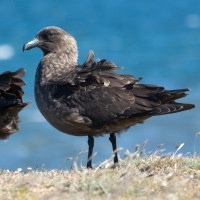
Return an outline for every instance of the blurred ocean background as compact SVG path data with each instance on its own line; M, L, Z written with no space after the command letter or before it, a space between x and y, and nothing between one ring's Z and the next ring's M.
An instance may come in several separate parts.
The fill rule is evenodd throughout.
M118 147L123 147L123 151L120 152L121 158L127 149L132 153L136 144L142 144L147 139L146 151L154 151L157 146L164 143L165 152L176 152L176 146L182 143L186 144L179 152L184 154L189 152L193 155L195 135L200 131L199 119L200 115L200 77L200 0L153 1L119 0L94 0L74 1L62 0L58 1L50 0L37 1L31 0L0 0L0 73L9 70L14 71L21 67L25 68L27 73L24 79L28 83L24 88L24 101L32 101L31 105L20 113L20 131L11 136L7 141L0 141L0 169L15 170L20 167L25 170L29 167L39 166L39 170L43 163L47 169L69 169L73 161L65 162L66 157L75 157L79 152L88 150L87 137L73 137L58 131L45 121L37 109L34 98L34 79L36 68L43 55L39 48L23 53L22 48L24 43L32 39L40 29L50 25L61 27L77 39L79 50L79 65L84 62L90 49L94 51L96 59L101 59L105 58L124 68L120 73L131 74L137 77L143 77L142 83L149 83L164 86L169 89L191 88L190 95L181 101L188 102L196 104L196 108L192 110L175 114L150 118L142 125L137 125L121 135L117 139ZM92 163L98 163L110 157L112 153L112 148L107 136L95 139L94 152L99 152ZM196 141L196 152L200 154L200 139ZM86 162L86 155L83 155L83 166Z

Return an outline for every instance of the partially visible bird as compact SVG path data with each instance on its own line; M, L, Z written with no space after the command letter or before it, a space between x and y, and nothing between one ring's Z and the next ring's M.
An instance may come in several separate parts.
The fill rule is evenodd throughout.
M0 139L4 140L5 139L6 139L12 134L18 131L19 129L19 125L18 127L19 120L18 113L27 106L29 105L29 103L25 103L22 99L24 92L21 87L21 86L25 85L25 82L21 79L25 74L25 69L21 68L15 72L13 72L7 71L1 74L0 75Z
M141 123L148 118L154 116L178 112L194 108L193 104L176 103L175 100L186 96L186 92L190 89L170 90L166 90L162 87L148 84L138 84L137 82L141 80L129 75L118 74L114 72L118 67L105 59L100 61L94 61L94 53L90 51L87 59L83 65L77 65L78 52L76 41L73 37L63 30L57 27L46 27L40 31L32 41L28 42L23 46L23 51L38 47L43 51L44 55L37 68L35 79L35 97L38 108L49 123L59 130L70 135L81 136L88 136L88 143L89 147L88 156L89 159L93 153L94 140L93 136L100 136L110 133L110 139L114 151L117 149L115 133L118 133L138 123ZM92 163L88 158L87 167L91 169ZM115 151L114 163L118 162L117 154Z

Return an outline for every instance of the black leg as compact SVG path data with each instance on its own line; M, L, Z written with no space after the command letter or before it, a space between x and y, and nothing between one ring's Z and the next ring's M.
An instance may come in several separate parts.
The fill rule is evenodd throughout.
M109 139L112 144L113 150L114 152L117 148L116 141L116 137L114 133L111 133ZM114 164L119 162L118 161L117 151L114 156Z
M92 159L89 158L93 155L92 154L94 145L94 140L93 136L88 135L88 142L89 148L88 155L88 159L90 159L87 163L87 168L92 168Z

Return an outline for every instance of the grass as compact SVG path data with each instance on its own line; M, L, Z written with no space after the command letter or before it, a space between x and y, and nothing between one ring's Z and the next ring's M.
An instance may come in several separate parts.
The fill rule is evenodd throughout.
M23 170L19 169L13 172L6 170L0 172L0 199L3 200L11 199L18 200L61 200L68 199L72 200L91 199L113 199L117 200L134 199L149 200L153 199L160 200L166 199L173 200L200 199L200 157L195 155L189 156L187 155L177 154L179 149L183 146L183 144L179 145L176 152L170 155L169 154L161 155L159 154L163 151L159 149L162 145L158 146L155 152L151 153L145 153L143 149L146 143L144 143L140 149L138 144L136 145L135 152L131 153L128 150L125 154L123 159L120 159L119 166L113 166L112 161L113 156L93 169L89 170L82 166L78 168L76 163L80 153L74 161L73 169L61 171L54 170L48 171L43 167L41 172L30 168L25 173Z

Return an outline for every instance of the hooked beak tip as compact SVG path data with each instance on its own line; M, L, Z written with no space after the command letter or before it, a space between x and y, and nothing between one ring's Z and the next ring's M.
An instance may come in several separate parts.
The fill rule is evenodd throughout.
M25 44L23 46L23 52L26 51Z
M41 43L38 39L34 38L34 39L24 44L23 48L23 52L27 50L29 50L35 47L38 47Z

